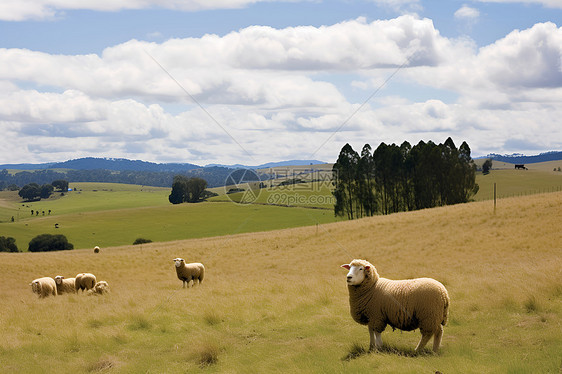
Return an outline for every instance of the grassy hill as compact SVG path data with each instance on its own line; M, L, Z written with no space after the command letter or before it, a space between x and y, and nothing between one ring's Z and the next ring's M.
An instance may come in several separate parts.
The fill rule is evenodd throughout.
M280 178L267 182L267 188L258 189L258 182L253 182L242 192L226 195L224 187L211 189L221 195L211 198L208 203L172 205L168 202L169 188L150 187L134 185L105 183L71 183L76 190L61 196L57 193L51 199L30 203L23 203L16 192L0 191L0 235L14 237L19 248L26 251L28 242L35 236L43 233L64 234L76 248L90 248L95 245L110 246L131 244L135 239L140 237L156 241L166 241L313 225L337 221L333 216L333 200L329 171L314 168L313 173L306 173L301 169L279 168L275 171ZM478 201L493 200L493 187L496 182L498 198L527 195L545 192L562 191L562 172L555 171L558 161L536 164L528 164L529 170L514 170L512 165L494 163L494 168L489 175L476 174L480 189L474 199ZM301 183L290 185L281 185L288 177L300 179ZM231 203L245 200L249 196L254 204L248 205Z
M491 201L487 201L301 228L132 246L105 248L97 255L90 249L51 253L0 253L0 360L4 372L33 373L231 372L352 373L453 373L558 373L561 365L562 269L560 225L562 218L562 192L501 199L494 215ZM368 343L367 328L354 322L349 315L345 271L338 266L355 258L366 258L375 264L381 276L396 279L431 275L445 284L451 297L449 325L445 327L442 350L437 356L427 352L413 357L412 352L419 339L419 331L402 333L388 328L382 335L387 348L379 353L360 353ZM41 300L31 293L29 282L38 276L72 275L89 270L110 284L112 291L108 296L65 295ZM171 260L179 255L189 261L202 261L208 269L202 286L182 290Z
M0 223L0 235L14 237L20 250L27 250L27 245L33 237L44 233L65 235L76 248L88 248L131 244L139 237L156 241L168 241L181 239L207 237L312 225L335 221L332 211L297 208L289 209L276 206L234 204L230 202L222 202L172 205L168 201L170 189L129 185L89 183L75 183L70 186L78 189L63 196L31 203L20 203L16 193L12 192L9 197L5 191L0 210L0 217L4 217L4 222ZM16 222L10 222L9 216L17 217ZM31 210L40 214L31 216Z

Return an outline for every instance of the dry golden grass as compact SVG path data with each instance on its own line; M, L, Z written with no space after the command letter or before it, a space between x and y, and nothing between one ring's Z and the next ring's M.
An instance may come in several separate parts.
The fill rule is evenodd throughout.
M203 371L233 372L373 372L417 373L422 372L507 372L559 372L561 366L562 268L562 192L499 200L495 215L492 202L488 201L294 229L222 237L109 248L96 255L90 249L51 253L0 254L0 361L5 372L109 372L113 373L152 372L182 373ZM395 279L428 276L438 279L448 288L451 299L449 324L445 328L441 354L412 355L420 332L399 333L388 329L382 336L388 348L378 353L367 353L368 336L366 327L354 323L349 315L345 271L338 266L354 258L365 258L375 264L381 276ZM28 282L39 276L73 275L86 271L93 272L99 279L108 281L112 291L108 296L90 297L80 294L38 300L31 292ZM202 286L182 290L171 260L177 256L204 263L208 271Z

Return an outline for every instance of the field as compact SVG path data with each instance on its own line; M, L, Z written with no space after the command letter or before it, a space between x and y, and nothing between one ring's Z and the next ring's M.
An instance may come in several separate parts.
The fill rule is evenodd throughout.
M559 373L562 367L562 250L562 192L501 199L494 215L492 202L487 201L301 228L161 243L105 248L97 255L89 249L50 253L0 253L0 360L3 372L32 373L138 373L228 372L233 373L281 372L304 373L377 372L392 373ZM376 265L381 276L395 279L429 275L443 282L449 290L451 305L449 323L445 328L442 350L437 356L427 351L417 356L412 354L420 332L398 332L389 328L382 334L386 347L382 352L364 352L369 340L366 327L358 325L349 317L345 271L338 266L355 258L367 258ZM112 291L108 296L65 295L41 300L31 293L28 283L37 276L73 275L89 270L110 284ZM205 263L208 275L201 286L182 290L171 260L178 256Z
M65 235L75 248L89 248L131 244L139 237L156 241L164 241L225 235L311 225L335 221L332 211L300 208L289 209L276 206L233 204L232 202L207 202L195 204L183 204L173 205L168 202L169 189L113 184L89 184L75 183L70 187L77 187L78 191L69 193L62 197L31 203L14 203L17 199L13 196L11 206L5 199L3 204L9 206L3 209L6 214L18 217L15 222L0 222L0 235L14 237L20 250L27 250L27 244L33 237L44 233ZM40 214L31 216L30 210L40 211Z

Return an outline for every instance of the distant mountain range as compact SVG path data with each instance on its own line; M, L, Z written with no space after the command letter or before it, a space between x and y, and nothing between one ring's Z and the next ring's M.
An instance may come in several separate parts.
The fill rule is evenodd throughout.
M120 158L82 158L55 163L31 164L6 164L0 165L0 169L29 170L58 169L89 170L98 170L96 169L119 171L139 171L162 172L183 172L196 169L221 167L231 169L243 168L256 169L260 169L284 166L300 166L326 163L318 160L294 160L268 163L256 166L247 166L239 164L231 165L209 164L204 167L188 163L155 163L137 160L131 160Z
M171 187L175 175L183 175L189 177L198 177L206 180L209 187L218 187L227 184L232 180L231 175L236 169L245 168L260 169L283 166L300 166L324 163L316 160L295 160L264 164L252 167L241 165L230 165L226 166L208 165L204 167L188 163L155 163L137 160L131 160L119 158L95 158L89 157L54 163L32 164L8 164L0 165L0 190L14 184L20 187L31 182L41 184L50 183L55 180L62 179L72 182L101 182L135 184L164 187ZM257 179L269 179L268 175L264 174L259 177L255 174L251 174ZM19 170L12 174L2 170L4 169Z
M481 158L490 158L494 160L504 162L518 164L527 164L543 162L552 161L562 160L562 152L558 151L552 151L550 152L542 153L538 155L528 156L521 154L504 155L494 154L490 154L487 156Z
M164 172L179 172L201 168L200 166L187 163L171 163L161 164L137 160L131 160L120 158L97 158L89 157L54 163L32 164L8 164L0 165L0 169L31 170L54 169L92 170L100 169L118 171L141 171Z
M232 169L240 168L255 169L264 169L277 167L292 166L305 166L323 164L327 163L322 161L316 160L288 160L290 161L272 162L263 164L255 166L250 166L238 164L231 165L215 164L209 164L205 167L224 167Z

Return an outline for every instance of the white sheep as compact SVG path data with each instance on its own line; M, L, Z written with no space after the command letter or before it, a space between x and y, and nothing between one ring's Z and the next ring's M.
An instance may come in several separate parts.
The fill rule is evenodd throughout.
M66 278L62 276L59 275L54 278L56 283L57 293L60 295L66 293L76 293L75 284L75 278Z
M100 252L100 248L99 246L95 246L93 250L95 252L93 253L98 253Z
M76 275L75 280L75 287L76 293L78 290L82 290L82 291L91 289L95 286L96 282L96 276L90 273L80 273Z
M439 282L430 278L420 278L404 280L393 280L380 278L374 266L367 261L354 259L350 264L341 265L348 270L347 279L351 316L356 322L368 326L370 338L370 350L382 347L381 333L385 330L387 324L394 328L406 331L410 331L419 328L422 335L421 339L415 350L417 352L421 351L433 335L433 351L438 352L443 333L443 327L447 321L450 300L446 288Z
M174 259L174 260L178 279L183 282L183 288L185 288L186 284L190 284L192 280L194 286L196 279L200 283L204 280L205 268L203 264L199 263L192 263L186 264L184 259L180 258Z
M44 277L33 280L30 284L32 288L32 292L38 294L38 298L44 298L51 295L56 297L57 293L57 289L56 284L54 279L50 277Z
M105 281L100 281L95 284L93 288L87 291L88 296L89 295L101 295L105 294L109 292L109 286L107 282Z

